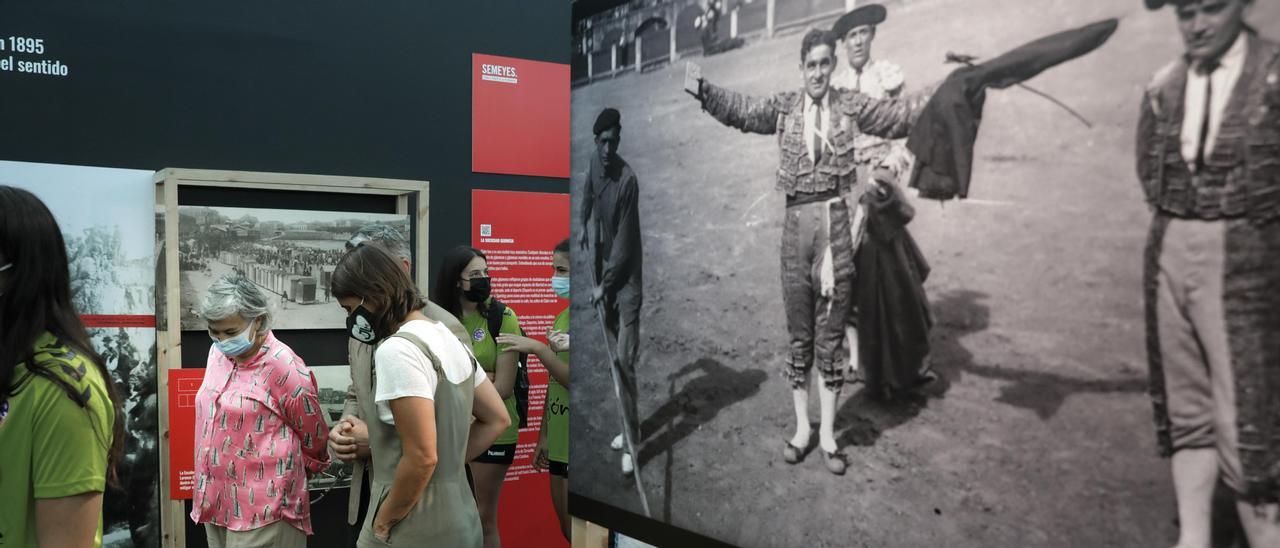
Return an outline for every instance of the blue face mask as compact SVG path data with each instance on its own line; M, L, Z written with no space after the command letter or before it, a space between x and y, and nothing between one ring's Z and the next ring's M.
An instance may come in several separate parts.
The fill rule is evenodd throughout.
M211 335L215 347L225 356L229 358L234 358L243 354L251 348L253 344L253 339L248 336L249 332L253 329L253 321L250 321L249 326L246 327L245 331L234 337L220 341Z
M551 285L553 290L557 296L563 299L567 299L570 298L570 277L566 276L553 276L551 279Z

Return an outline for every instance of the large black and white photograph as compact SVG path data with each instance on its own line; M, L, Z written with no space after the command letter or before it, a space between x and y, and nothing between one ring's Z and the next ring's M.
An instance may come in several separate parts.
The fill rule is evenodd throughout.
M104 360L122 403L125 437L123 458L118 467L121 489L108 489L103 500L103 545L108 547L159 546L159 469L156 337L154 327L139 327L155 314L154 185L150 171L0 161L0 184L18 187L32 192L46 204L57 221L66 242L73 303L87 327L92 343ZM91 194L77 189L98 188Z
M108 369L121 397L125 423L124 458L120 464L121 491L109 491L104 498L104 546L117 547L142 546L156 546L160 543L159 472L159 402L158 398L156 337L154 328L90 328L89 333L93 343L108 365Z
M231 273L246 276L268 293L278 329L339 329L345 326L346 315L329 293L330 278L337 262L352 242L363 238L359 235L392 229L408 241L410 223L408 215L322 211L193 206L180 206L179 211L179 246L182 305L181 329L186 330L204 330L203 322L196 312L197 299L216 280Z
M575 515L591 502L625 511L635 523L600 523L633 534L642 516L737 546L1280 546L1280 400L1276 400L1280 290L1280 195L1272 187L1280 177L1280 4L1247 0L633 0L574 4L572 121L575 369L572 394Z

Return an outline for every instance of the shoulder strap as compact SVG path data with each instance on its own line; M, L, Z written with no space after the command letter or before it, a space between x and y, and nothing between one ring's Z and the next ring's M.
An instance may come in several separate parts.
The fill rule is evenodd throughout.
M65 345L38 348L20 364L26 365L26 372L22 377L11 380L10 392L16 395L33 377L43 377L56 385L81 407L86 407L91 396L91 389L87 386L80 392L72 383L80 383L88 373L89 365L86 360L79 359L79 354ZM62 376L55 372L55 367L61 372ZM0 394L1 400L8 394Z
M431 363L438 376L447 379L438 358L432 350L418 337L412 333L398 332L390 336L393 338L399 338L407 341L417 347Z
M496 299L492 299L487 314L487 319L490 336L494 339L496 345L496 339L501 332L501 326L503 322L503 317L507 308L505 304Z
M390 337L405 339L415 345L431 362L438 377L451 384L447 377L437 356L422 339L412 333L398 332ZM474 376L475 370L479 365L472 353L464 347L464 349L472 365L472 370L466 379L469 379Z

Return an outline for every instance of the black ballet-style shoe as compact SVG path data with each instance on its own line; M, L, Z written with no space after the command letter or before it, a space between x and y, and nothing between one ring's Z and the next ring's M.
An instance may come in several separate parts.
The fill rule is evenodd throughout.
M844 474L847 468L847 463L844 455L837 450L836 452L828 452L824 450L823 452L826 466L829 471L835 475L839 476Z
M784 440L785 447L783 452L785 461L789 464L796 464L802 461L808 453L802 448L795 446L788 440Z

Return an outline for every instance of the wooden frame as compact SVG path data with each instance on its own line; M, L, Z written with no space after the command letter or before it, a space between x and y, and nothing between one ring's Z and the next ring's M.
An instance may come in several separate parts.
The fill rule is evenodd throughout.
M596 524L577 517L572 517L571 534L571 544L572 548L607 548L609 544L609 539L610 533L608 529Z
M413 216L416 227L416 281L420 287L429 287L426 263L428 244L429 183L425 181L254 172L168 168L157 172L154 177L156 205L164 211L165 255L156 259L164 261L165 287L156 289L165 291L164 325L157 324L156 329L160 446L161 543L164 548L185 548L186 515L183 501L169 500L169 478L168 369L181 369L181 298L179 260L177 252L179 239L178 196L183 187L213 187L233 189L255 189L396 196L396 214ZM409 210L412 196L418 197L416 211Z

